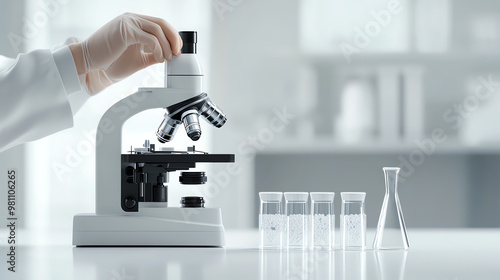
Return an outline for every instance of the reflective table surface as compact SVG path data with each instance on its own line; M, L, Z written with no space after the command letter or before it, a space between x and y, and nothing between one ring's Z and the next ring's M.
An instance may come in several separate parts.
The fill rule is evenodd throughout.
M6 240L2 238L0 247L3 261L1 266L0 279L100 279L107 280L194 279L200 280L205 279L430 279L451 280L474 279L500 279L500 229L408 229L411 249L404 251L376 251L369 249L362 252L334 250L330 251L312 251L258 250L259 235L257 230L241 231L228 231L226 236L227 244L226 248L141 248L137 247L115 248L78 248L71 246L67 236L62 237L52 236L28 238L28 233L19 233L22 243L16 250L16 273L7 271L7 257L8 249ZM369 231L366 242L370 245L375 232Z

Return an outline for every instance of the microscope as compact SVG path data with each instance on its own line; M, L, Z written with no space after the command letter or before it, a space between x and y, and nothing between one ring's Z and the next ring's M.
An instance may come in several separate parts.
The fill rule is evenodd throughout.
M184 44L180 55L165 64L165 86L161 88L140 88L139 91L117 102L107 110L99 122L96 140L96 207L95 214L76 214L73 220L73 245L80 246L179 246L220 247L224 246L224 231L220 208L204 208L204 197L190 196L181 198L182 207L168 207L168 183L173 171L182 171L178 179L181 184L201 185L207 182L206 172L189 172L189 168L195 168L197 163L234 163L234 154L212 154L196 151L194 146L184 151L175 151L167 149L158 149L146 139L144 146L121 155L122 127L126 120L138 113L152 108L165 108L166 112L156 134L160 143L172 141L178 127L183 124L187 134L195 142L201 137L200 114L207 122L220 129L226 122L225 115L202 90L203 75L197 57L197 34L194 30L179 32Z

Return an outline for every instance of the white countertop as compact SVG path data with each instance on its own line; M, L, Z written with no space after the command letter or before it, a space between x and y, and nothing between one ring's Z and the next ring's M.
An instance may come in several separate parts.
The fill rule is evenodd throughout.
M434 229L421 230L408 229L411 248L407 251L374 251L369 249L362 252L326 251L262 251L258 249L259 236L257 231L227 231L227 247L221 248L76 248L67 243L67 238L59 239L53 237L51 242L38 243L36 239L25 240L24 245L17 247L17 273L7 272L6 261L2 261L0 279L52 279L118 280L183 279L341 279L428 279L451 280L476 279L500 279L500 229ZM1 248L2 259L6 259L6 241L2 240ZM373 239L373 232L369 231L367 238L368 245Z

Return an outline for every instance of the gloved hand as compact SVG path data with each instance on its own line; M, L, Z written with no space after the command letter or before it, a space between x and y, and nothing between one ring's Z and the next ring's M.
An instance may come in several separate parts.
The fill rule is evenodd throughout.
M83 84L89 94L93 95L114 83L119 81L144 68L164 61L164 59L171 60L172 55L179 55L182 47L182 41L176 29L163 19L130 13L126 13L117 17L102 27L83 42L74 43L69 46L73 56L78 73Z

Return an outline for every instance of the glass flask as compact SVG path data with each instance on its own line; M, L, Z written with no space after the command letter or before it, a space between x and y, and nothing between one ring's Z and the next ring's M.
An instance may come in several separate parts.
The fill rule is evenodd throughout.
M309 193L305 192L284 192L286 208L285 206L286 216L286 225L287 249L307 249L307 240L308 236L307 233L308 225L307 204Z
M310 192L311 200L311 243L312 248L326 250L333 249L334 243L335 219L333 204L335 192Z
M283 217L282 206L282 192L259 192L260 202L259 228L260 236L260 249L278 249L282 248Z
M342 192L341 194L342 202L340 220L341 244L343 250L364 250L366 243L366 218L364 202L366 196L366 192Z
M401 168L395 167L385 167L383 168L385 179L385 194L379 218L376 234L373 245L373 249L408 249L409 245L405 223L403 214L398 194L398 174Z

